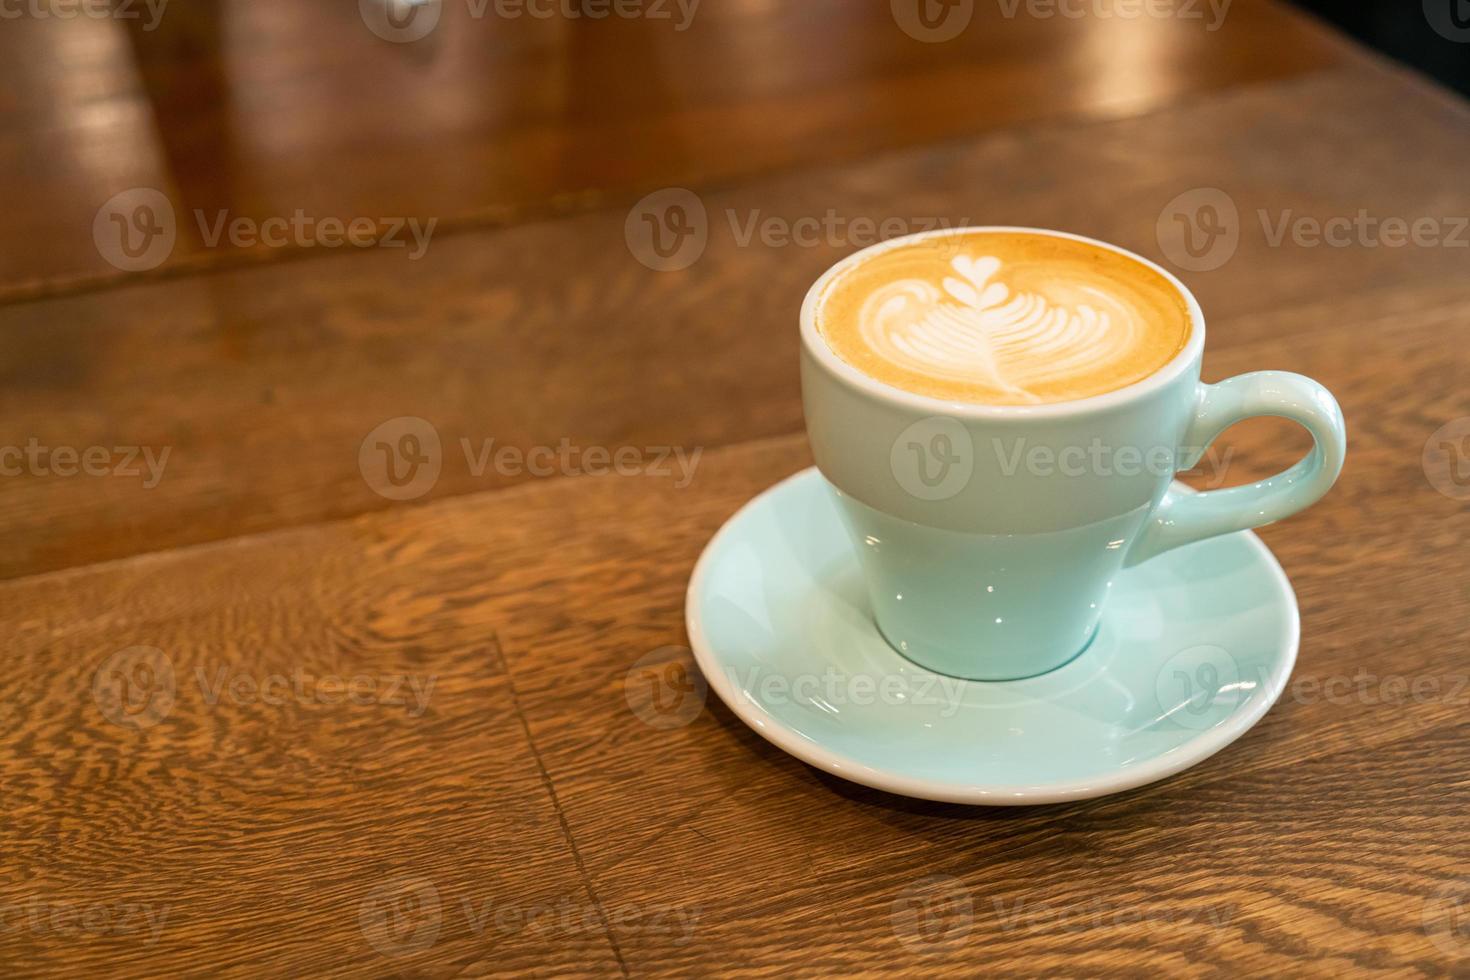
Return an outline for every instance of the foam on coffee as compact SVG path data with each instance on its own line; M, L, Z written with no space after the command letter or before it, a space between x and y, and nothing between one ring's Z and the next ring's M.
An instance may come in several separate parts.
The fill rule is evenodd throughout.
M1136 383L1163 367L1185 346L1191 330L1190 313L1181 292L1161 274L1131 257L1085 242L1033 232L978 231L922 239L880 249L836 274L817 299L816 326L834 354L871 378L904 390L943 399L988 405L1042 404L1091 397Z

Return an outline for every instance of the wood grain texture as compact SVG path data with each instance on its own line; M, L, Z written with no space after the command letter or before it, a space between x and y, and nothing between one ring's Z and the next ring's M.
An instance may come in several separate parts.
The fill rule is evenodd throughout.
M701 257L684 271L657 272L636 261L624 238L625 211L609 211L444 239L417 263L395 253L357 253L0 307L0 413L8 424L0 446L143 447L171 453L154 485L139 459L133 476L67 477L34 466L0 481L0 575L15 576L389 507L359 470L359 449L377 425L402 415L426 419L442 439L443 470L424 500L525 482L529 470L479 464L486 439L524 451L536 446L705 448L800 430L795 315L806 287L827 265L860 245L858 218L916 228L935 221L1038 225L1088 233L1166 261L1156 230L1166 204L1198 187L1225 189L1242 218L1235 254L1213 271L1182 273L1209 313L1212 350L1270 335L1262 314L1326 296L1432 292L1465 270L1465 248L1273 245L1267 232L1284 218L1395 217L1449 222L1470 212L1456 161L1470 156L1466 110L1428 97L1416 82L1374 71L1347 70L1199 100L1140 118L1085 125L1047 125L704 193L709 239ZM752 217L785 226L831 214L843 221L809 247L740 238Z
M1319 506L1262 533L1291 576L1303 610L1303 645L1293 686L1257 728L1219 755L1161 784L1081 804L997 812L905 800L831 780L767 745L712 700L695 717L652 715L637 695L642 657L683 642L683 591L695 557L718 525L751 495L810 461L801 436L708 452L692 482L618 476L565 479L0 584L0 613L13 668L0 677L0 770L6 807L0 960L8 971L61 974L133 957L162 972L485 973L535 969L652 974L937 970L1095 975L1121 972L1442 975L1465 968L1470 945L1448 929L1470 855L1464 677L1463 627L1470 605L1460 554L1470 510L1431 488L1419 458L1430 432L1461 413L1470 290L1413 308L1399 296L1365 319L1359 297L1333 297L1267 318L1262 337L1209 354L1209 379L1267 365L1312 374L1340 394L1353 437L1343 481ZM1268 423L1234 429L1234 483L1278 469L1303 447ZM1321 682L1360 673L1434 679L1436 696L1396 698L1374 683L1327 698ZM122 669L119 653L141 646L161 650L173 672L172 703L162 710L159 677ZM108 931L100 912L135 905L170 910L157 933ZM421 715L388 701L387 678L437 679ZM223 677L305 676L302 688L267 687L279 705L219 683ZM321 679L371 677L359 705Z
M0 975L371 976L796 974L1470 976L1470 757L1467 746L1470 495L1422 455L1445 423L1469 424L1470 292L1461 244L1372 245L1354 218L1429 220L1442 240L1470 210L1460 165L1470 152L1465 105L1347 49L1281 8L1237 0L1219 33L1183 21L1009 18L984 2L961 39L924 45L896 31L886 3L721 3L676 36L654 22L472 21L453 3L432 38L401 46L371 36L354 7L262 1L171 4L160 30L92 18L0 20L0 169L13 189L0 241L0 627L9 661L0 689ZM750 496L808 464L796 378L795 309L808 282L855 246L853 219L1034 224L1095 234L1179 267L1210 315L1206 379L1267 367L1308 373L1340 396L1351 433L1342 482L1314 509L1262 532L1297 589L1304 639L1292 685L1257 727L1217 756L1165 782L1099 801L997 812L901 799L822 775L766 743L689 680L683 590L708 537ZM182 210L441 216L446 229L418 262L390 250L206 250L186 233L165 265L129 278L102 261L89 229L102 199L136 185L159 187ZM688 269L657 273L625 236L631 200L669 183L696 188L708 242ZM1195 484L1244 483L1281 469L1308 447L1303 433L1276 419L1232 428ZM402 416L422 417L440 440L438 480L405 494L379 464L425 450ZM838 218L809 246L740 240L753 217L785 225ZM575 448L546 475L475 458L494 449ZM586 449L633 449L636 475L587 475ZM1209 206L1233 206L1238 242L1209 237ZM1328 219L1350 222L1346 246L1300 241Z
M472 10L578 7L550 0L428 3L440 18L432 33L413 43L390 43L370 31L357 3L304 4L280 0L169 3L155 22L139 0L134 19L7 17L0 43L0 167L26 193L7 196L7 220L0 228L0 294L32 293L124 278L92 241L93 216L114 195L136 187L156 188L173 203L179 238L163 269L188 269L278 258L312 245L294 241L286 247L210 245L194 214L258 220L295 214L372 219L385 234L389 218L410 216L449 227L510 221L612 203L625 207L645 191L668 185L701 186L1048 118L1108 118L1156 109L1190 95L1248 82L1279 78L1352 59L1345 47L1281 6L1236 0L1218 22L1201 3L1196 17L1115 17L1113 0L1078 7L1086 17L1006 15L1004 5L977 3L967 29L945 43L924 43L901 30L886 0L696 4L686 20L673 0L657 3L671 18L475 17Z
M117 971L146 962L147 972L187 975L370 974L431 944L441 973L486 963L484 941L493 939L495 970L616 973L618 954L595 918L548 946L519 919L497 926L499 909L595 908L516 708L492 627L474 614L452 617L397 587L356 580L342 593L290 574L288 555L260 554L261 565L240 552L237 560L208 563L219 577L181 587L142 564L125 573L123 592L105 595L84 581L40 586L60 604L30 610L5 630L16 673L6 687L0 753L7 827L0 887L0 964L7 975ZM132 658L139 644L154 651L150 661ZM323 567L299 552L297 558L316 575Z

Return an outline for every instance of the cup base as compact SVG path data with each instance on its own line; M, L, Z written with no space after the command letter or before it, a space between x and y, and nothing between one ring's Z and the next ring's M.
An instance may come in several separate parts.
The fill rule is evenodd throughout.
M988 675L984 672L974 673L956 673L946 670L934 663L927 663L920 657L907 652L890 638L880 622L874 616L873 628L894 653L911 663L935 674L958 680L991 683L1002 683L1027 680L1047 675L1065 667L1087 652L1095 640L1101 627L1101 622L1093 628L1087 639L1079 649L1062 660L1031 673L1015 676L1011 675L999 676ZM941 658L943 663L953 662L956 658L950 654Z

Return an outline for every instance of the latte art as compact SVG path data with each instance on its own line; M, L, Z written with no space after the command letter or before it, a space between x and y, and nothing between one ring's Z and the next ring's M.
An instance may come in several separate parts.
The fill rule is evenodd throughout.
M944 278L942 290L921 279L904 279L879 288L862 305L858 323L866 344L879 356L920 373L984 385L1028 403L1043 400L1031 388L1121 360L1133 350L1139 330L1131 315L1103 293L1075 306L1059 305L1036 293L1014 293L995 277L1003 265L994 255L975 259L962 255L951 260L955 276Z
M1134 383L1166 364L1183 346L1189 331L1188 312L1176 289L1155 271L1130 257L1084 242L1033 233L979 233L922 240L883 251L838 275L821 297L818 330L837 355L878 380L922 394L986 404L1036 404L1087 397Z

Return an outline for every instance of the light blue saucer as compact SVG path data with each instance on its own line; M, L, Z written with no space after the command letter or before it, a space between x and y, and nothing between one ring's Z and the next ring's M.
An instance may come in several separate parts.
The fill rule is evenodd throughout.
M983 682L945 678L912 663L887 646L874 624L857 560L827 484L812 467L765 491L731 518L705 548L688 587L686 617L692 650L710 686L739 718L772 743L812 765L863 785L923 799L990 805L1052 803L1105 795L1163 779L1208 758L1242 735L1265 714L1284 688L1295 661L1300 625L1294 594L1278 563L1254 533L1242 532L1180 548L1122 573L1112 591L1097 638L1078 658L1047 674L1019 681Z

